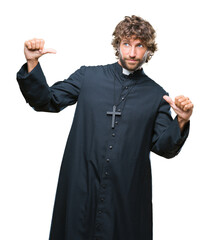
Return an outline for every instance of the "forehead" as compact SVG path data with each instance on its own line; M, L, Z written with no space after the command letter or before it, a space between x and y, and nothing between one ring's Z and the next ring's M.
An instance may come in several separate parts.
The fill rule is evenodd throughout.
M124 41L135 42L133 41L141 43L142 42L141 39L134 35L133 35L129 37L124 36L126 37L122 37L121 41L124 42Z

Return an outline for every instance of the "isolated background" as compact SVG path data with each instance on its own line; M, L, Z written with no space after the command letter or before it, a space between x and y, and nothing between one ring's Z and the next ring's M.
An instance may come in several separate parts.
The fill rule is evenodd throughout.
M46 55L41 58L40 62L48 81L49 85L66 78L82 65L97 65L111 63L116 61L111 43L112 34L117 23L127 16L134 14L142 17L149 21L157 31L157 39L159 50L148 64L144 65L145 72L168 91L173 99L177 95L183 94L190 97L195 106L191 122L191 129L189 138L179 155L173 159L165 159L151 153L153 181L154 240L177 240L196 239L209 240L210 199L209 186L210 181L209 133L209 77L209 45L210 37L208 24L210 20L209 13L208 1L179 0L175 1L161 0L97 1L92 0L88 1L40 1L12 0L0 4L0 13L1 34L0 41L1 91L0 95L1 117L0 131L1 135L0 168L0 239L5 240L44 240L48 238L59 171L65 145L72 121L76 105L70 106L58 114L36 112L26 104L20 92L16 79L16 73L25 61L23 51L24 41L35 37L45 39L47 47L51 47L57 50L57 55Z

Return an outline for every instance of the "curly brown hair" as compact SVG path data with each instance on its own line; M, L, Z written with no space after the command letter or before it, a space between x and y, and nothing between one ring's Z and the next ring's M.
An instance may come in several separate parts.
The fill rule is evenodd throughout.
M139 38L142 42L142 44L146 46L149 53L147 57L146 62L148 62L154 54L155 51L157 51L157 44L155 41L156 33L154 29L150 23L142 18L134 15L130 16L132 17L127 16L117 25L112 35L114 37L112 41L112 44L115 50L115 54L118 59L119 57L119 49L120 43L123 38L131 38L135 34L135 38Z

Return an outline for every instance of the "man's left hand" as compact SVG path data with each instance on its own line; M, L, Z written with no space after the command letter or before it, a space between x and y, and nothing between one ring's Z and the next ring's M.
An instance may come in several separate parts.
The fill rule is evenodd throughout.
M192 114L194 106L189 98L182 95L176 97L174 102L169 96L165 95L163 97L170 105L177 115L178 117L178 121L181 129L183 129L184 125L189 121L190 117Z

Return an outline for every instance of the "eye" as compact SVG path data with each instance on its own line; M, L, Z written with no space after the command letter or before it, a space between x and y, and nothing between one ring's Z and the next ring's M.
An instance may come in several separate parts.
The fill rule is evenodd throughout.
M141 44L137 45L137 46L142 48L143 46L144 45Z
M129 46L129 43L124 43L124 46Z

